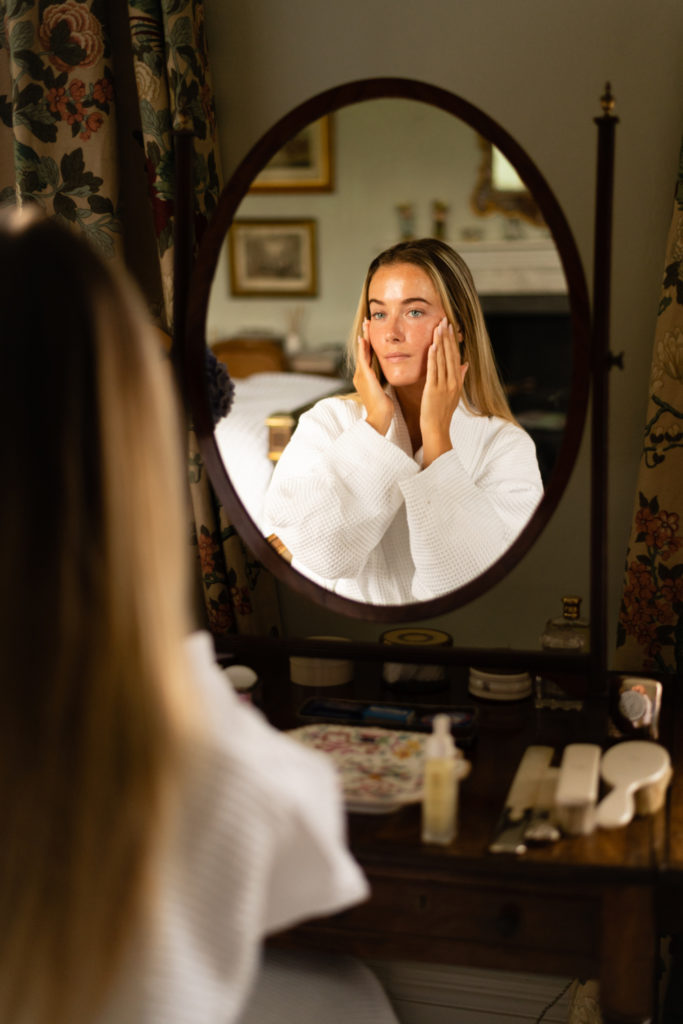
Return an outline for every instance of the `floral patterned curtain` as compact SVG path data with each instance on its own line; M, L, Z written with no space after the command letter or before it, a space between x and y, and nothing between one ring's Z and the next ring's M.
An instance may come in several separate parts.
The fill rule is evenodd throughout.
M0 205L31 202L83 232L106 258L124 261L138 281L161 328L170 335L173 321L174 131L193 133L194 224L197 241L215 206L220 188L213 103L201 0L61 0L0 0ZM190 432L190 487L196 528L193 532L207 620L214 633L277 631L279 622L274 582L245 551L216 502Z
M2 4L0 81L4 86L0 101L0 115L3 125L3 152L13 154L13 164L3 163L3 172L12 176L0 182L0 201L4 204L18 199L34 201L48 212L78 226L102 252L111 257L121 252L121 222L115 211L118 199L117 186L107 168L115 166L115 129L111 131L113 118L113 86L109 43L97 13L84 4L69 0L60 4L48 4L26 0L8 0Z
M616 667L628 671L644 670L665 673L683 674L683 459L683 144L672 220L667 243L665 264L652 359L648 403L633 522L628 550L618 629Z

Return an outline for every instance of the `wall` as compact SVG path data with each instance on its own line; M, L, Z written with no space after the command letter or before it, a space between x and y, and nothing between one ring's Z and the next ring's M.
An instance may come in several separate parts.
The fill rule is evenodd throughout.
M442 109L404 99L379 99L342 108L333 115L334 190L317 193L258 193L245 196L236 214L236 219L314 219L316 225L318 285L316 298L269 298L237 297L230 295L228 244L224 246L211 295L207 325L209 342L248 330L286 335L293 316L301 315L301 342L312 349L345 343L366 268L375 254L400 240L397 204L410 203L415 210L414 234L432 234L431 204L436 198L448 207L444 238L462 250L461 241L475 236L488 243L503 242L508 219L500 213L478 216L470 205L483 160L477 132ZM549 230L518 220L518 229L524 240L549 240Z
M576 0L571 4L538 0L465 0L449 5L433 0L414 5L408 0L350 0L338 5L311 0L250 0L204 0L226 178L257 139L284 113L320 91L357 78L400 75L426 81L463 96L505 127L527 151L551 185L570 223L591 281L596 139L595 118L605 81L610 78L617 99L618 129L613 272L612 347L625 353L625 372L615 374L611 386L610 548L609 557L611 636L614 632L634 493L655 318L683 120L683 6L679 0ZM486 595L441 622L460 641L533 646L547 614L557 613L562 592L588 593L588 455L586 443L561 506L535 546L513 573ZM330 624L322 610L287 601L292 628L329 631ZM374 637L376 630L349 623L347 631Z

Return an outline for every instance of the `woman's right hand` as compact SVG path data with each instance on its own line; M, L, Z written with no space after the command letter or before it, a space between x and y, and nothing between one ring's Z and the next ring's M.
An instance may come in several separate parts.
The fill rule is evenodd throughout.
M368 322L365 318L362 327L362 334L358 336L358 346L355 373L353 379L354 387L360 396L366 411L366 421L383 436L387 434L393 415L393 404L391 399L384 391L372 367L372 350L368 335Z

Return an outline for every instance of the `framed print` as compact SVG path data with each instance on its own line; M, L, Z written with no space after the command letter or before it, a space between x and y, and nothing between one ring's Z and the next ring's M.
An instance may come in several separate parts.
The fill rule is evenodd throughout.
M231 293L236 296L271 297L298 296L313 296L317 294L316 251L316 221L311 219L299 220L278 220L245 219L233 221L229 234L230 275Z
M289 192L331 191L333 187L333 148L331 115L327 115L305 127L287 141L252 182L250 192Z
M535 200L513 166L501 152L487 139L479 137L479 145L483 155L475 190L471 198L471 207L475 213L482 216L495 212L501 213L510 218L520 218L537 226L545 226L545 221Z

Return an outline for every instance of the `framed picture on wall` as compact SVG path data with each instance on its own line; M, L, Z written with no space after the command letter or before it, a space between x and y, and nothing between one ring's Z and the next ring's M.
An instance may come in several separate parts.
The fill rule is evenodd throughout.
M479 137L479 145L483 155L475 190L471 199L471 206L476 214L487 215L493 212L501 213L512 219L522 219L538 227L543 227L545 223L540 210L533 197L511 163L507 159L489 140Z
M232 295L260 297L311 296L317 295L317 254L316 221L312 219L290 220L242 219L234 221L229 232L230 284Z
M298 192L331 191L333 187L333 147L331 115L327 115L306 126L283 145L254 180L250 188L250 192Z

